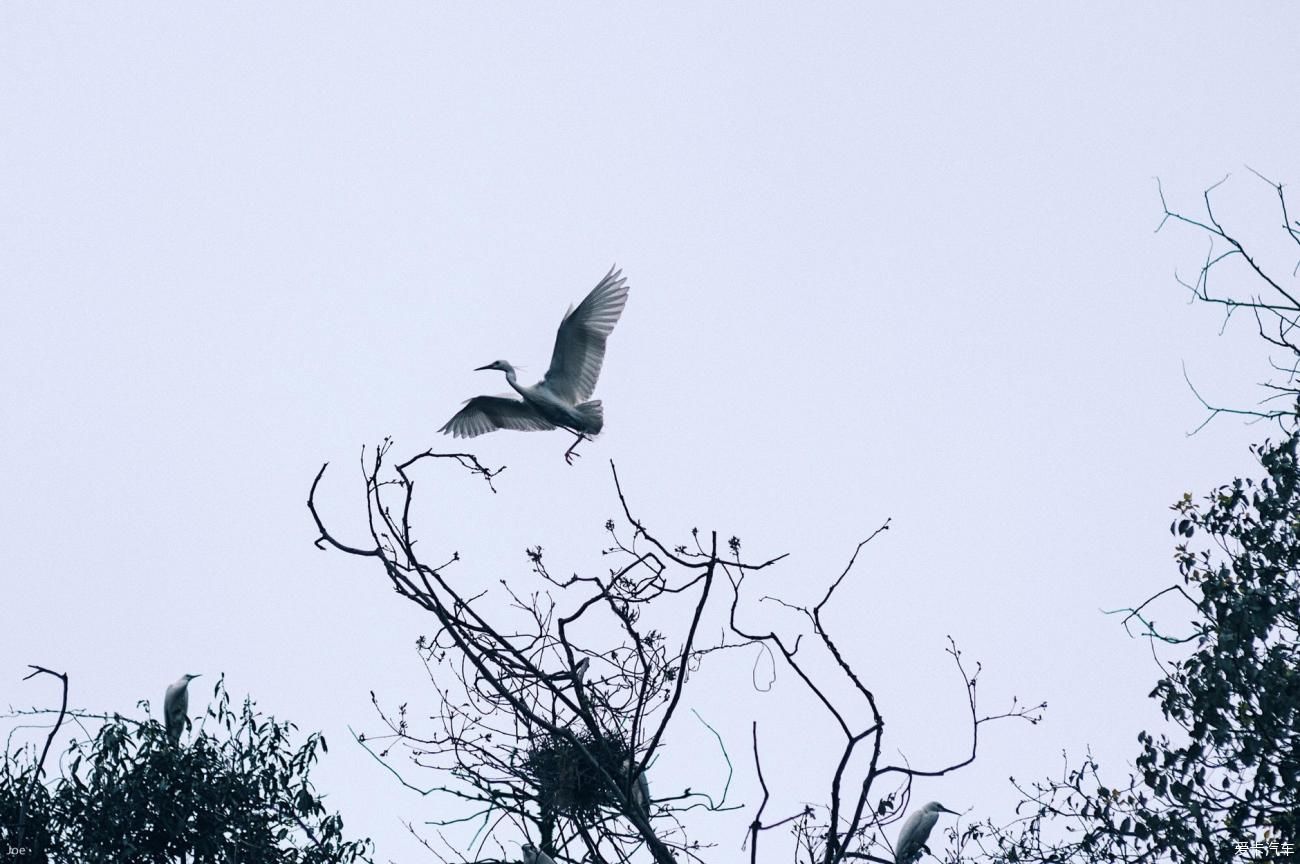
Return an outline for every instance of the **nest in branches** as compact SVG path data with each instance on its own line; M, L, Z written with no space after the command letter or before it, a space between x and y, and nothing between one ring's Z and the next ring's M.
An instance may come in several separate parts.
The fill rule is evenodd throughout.
M536 741L524 760L524 769L538 791L539 803L543 809L583 817L592 817L600 810L618 807L618 796L596 765L618 783L626 772L624 765L629 752L623 742L596 738L588 732L576 734L576 740L547 736Z

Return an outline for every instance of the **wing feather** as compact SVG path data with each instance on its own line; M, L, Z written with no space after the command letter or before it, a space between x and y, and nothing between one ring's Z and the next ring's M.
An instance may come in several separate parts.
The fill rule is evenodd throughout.
M626 302L629 290L620 270L612 269L576 308L571 308L559 326L550 366L541 385L573 406L588 399L594 390L601 370L607 339L620 317Z
M512 398L493 396L477 396L469 400L439 431L457 438L471 438L500 429L523 431L542 431L554 429L554 425L543 418L528 404Z

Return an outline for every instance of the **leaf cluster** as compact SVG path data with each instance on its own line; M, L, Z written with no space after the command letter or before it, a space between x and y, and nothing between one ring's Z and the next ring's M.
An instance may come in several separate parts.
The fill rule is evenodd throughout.
M1168 634L1142 615L1144 605L1131 613L1142 621L1154 643L1191 647L1190 653L1165 665L1166 672L1151 691L1170 727L1162 732L1141 731L1133 772L1118 786L1104 781L1098 764L1089 756L1082 765L1025 790L1020 819L1010 826L970 828L963 840L982 849L977 859L1014 862L1229 862L1240 859L1241 842L1297 843L1300 838L1300 464L1297 460L1300 437L1292 433L1277 443L1268 441L1252 449L1264 474L1259 479L1239 478L1197 501L1188 494L1175 504L1171 532L1180 538L1175 555L1182 582L1160 594L1182 597L1191 604L1191 633Z
M309 780L310 769L327 747L324 737L315 732L295 749L290 738L296 727L259 713L250 700L234 710L221 681L214 690L215 706L207 712L217 732L202 728L187 745L174 746L157 721L138 722L115 716L103 724L91 738L74 740L64 755L62 775L48 784L30 782L37 765L21 751L5 753L0 774L0 838L22 861L97 864L172 862L183 859L199 862L237 861L249 864L346 864L365 859L371 843L343 839L341 816L329 813ZM19 839L11 831L24 800L26 812L23 836Z

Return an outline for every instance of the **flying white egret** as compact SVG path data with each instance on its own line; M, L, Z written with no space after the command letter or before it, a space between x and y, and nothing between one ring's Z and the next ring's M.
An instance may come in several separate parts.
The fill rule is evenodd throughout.
M165 730L173 744L178 744L183 732L187 720L188 702L188 685L191 680L201 676L193 674L185 674L166 689L163 706Z
M640 771L631 790L632 803L644 814L648 817L649 813L650 794L647 779L644 771ZM624 759L623 768L625 772L630 772L632 768L630 759Z
M895 864L910 864L920 859L928 838L941 812L960 815L937 802L931 801L912 813L904 823L899 833L895 854Z
M539 850L532 843L522 845L523 858L524 864L556 864L553 858L543 851Z
M475 396L438 431L460 438L470 438L499 429L530 431L563 428L578 436L563 456L571 465L576 445L600 433L603 426L603 412L600 400L587 401L594 390L602 365L607 339L622 313L629 291L620 270L612 269L576 308L570 307L558 329L549 369L541 381L531 386L522 386L517 381L515 368L506 360L497 360L474 371L497 370L504 372L508 383L523 400L500 396Z

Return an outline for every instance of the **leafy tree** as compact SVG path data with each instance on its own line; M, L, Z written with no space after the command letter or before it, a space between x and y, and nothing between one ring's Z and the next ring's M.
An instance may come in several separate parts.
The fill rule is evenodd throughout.
M1228 862L1241 859L1242 843L1271 843L1274 856L1294 847L1300 835L1300 537L1300 476L1297 472L1297 437L1291 434L1279 442L1262 444L1255 452L1266 475L1261 480L1236 479L1197 502L1188 494L1174 506L1178 517L1171 528L1185 539L1176 549L1182 583L1167 591L1190 602L1195 614L1191 634L1170 635L1148 626L1147 633L1161 642L1196 646L1190 655L1172 663L1151 692L1173 730L1140 733L1134 772L1118 785L1105 781L1101 767L1090 757L1059 781L1044 781L1024 790L1026 818L1003 828L976 827L963 839L977 844L993 860L1016 862ZM1143 604L1129 614L1150 626ZM1209 539L1211 548L1194 546L1198 538Z
M327 748L324 737L314 732L295 750L290 739L295 726L262 715L248 699L235 711L221 681L214 688L215 706L207 714L219 731L213 735L204 723L189 743L175 747L157 721L140 722L117 716L107 717L92 738L74 740L64 756L65 771L49 785L32 781L40 776L43 760L7 751L0 774L0 840L19 861L108 864L192 861L249 864L321 864L367 860L369 841L345 841L340 816L328 812L309 780L310 768Z
M1277 278L1214 215L1210 189L1205 194L1206 216L1197 220L1165 209L1167 218L1201 229L1217 241L1194 283L1184 283L1197 300L1252 315L1265 342L1290 354L1290 362L1272 364L1283 377L1264 384L1269 394L1262 409L1234 410L1205 405L1211 415L1234 413L1278 421L1283 437L1252 448L1263 476L1236 479L1197 501L1189 493L1175 504L1171 532L1180 538L1175 556L1181 580L1129 611L1124 623L1139 622L1145 636L1181 656L1164 664L1166 671L1151 691L1170 727L1138 734L1140 749L1127 779L1114 784L1090 755L1060 778L1022 787L1021 818L1008 825L981 824L966 830L952 858L1009 862L1192 862L1207 864L1253 859L1284 860L1300 853L1300 470L1297 460L1300 430L1296 367L1300 352L1292 338L1300 308L1285 279ZM1268 293L1231 293L1211 286L1210 273L1226 262L1241 262ZM1149 609L1175 598L1189 605L1190 629L1179 634L1156 626ZM1299 224L1290 220L1282 187L1275 183L1287 238L1300 245ZM1280 398L1292 400L1291 409L1275 405Z
M37 767L34 762L21 760L12 753L4 753L0 758L0 860L15 859L21 861L43 862L49 860L49 853L55 846L55 822L52 810L52 798L48 788L36 780Z

